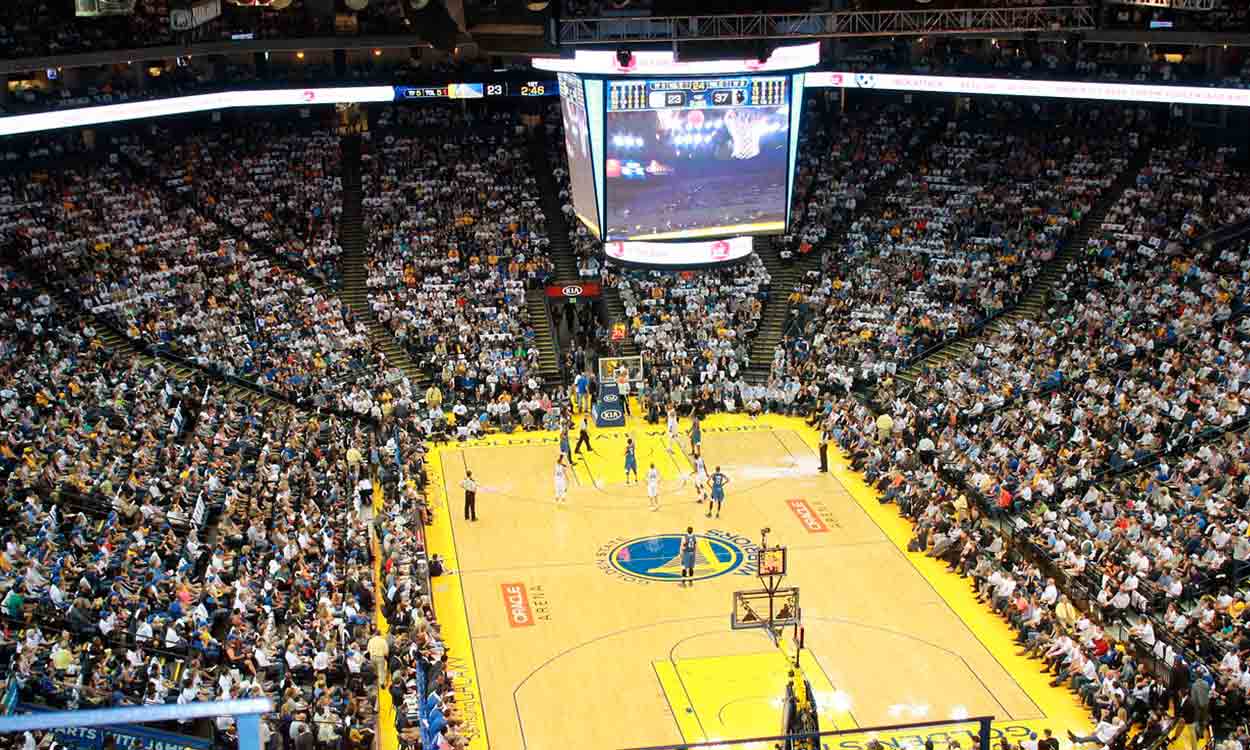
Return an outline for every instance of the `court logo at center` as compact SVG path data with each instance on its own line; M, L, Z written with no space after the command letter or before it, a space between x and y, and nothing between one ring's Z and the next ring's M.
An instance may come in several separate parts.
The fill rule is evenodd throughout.
M600 568L609 574L622 579L644 582L676 582L681 580L681 556L682 534L672 533L629 539L616 539L600 548ZM728 574L754 575L756 567L756 547L748 538L713 530L696 536L694 580L710 579Z

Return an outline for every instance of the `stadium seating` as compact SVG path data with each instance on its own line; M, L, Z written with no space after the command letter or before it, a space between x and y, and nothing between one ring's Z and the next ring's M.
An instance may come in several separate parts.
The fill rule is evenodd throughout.
M441 389L440 403L432 404L429 427L441 432L450 420L456 431L541 427L554 394L537 373L538 352L525 305L525 290L541 287L552 274L544 219L521 139L510 116L496 115L486 122L458 122L456 131L380 135L365 156L363 205L370 238L368 284L372 311ZM437 123L452 115L434 115Z
M312 403L369 412L373 405L369 387L382 383L387 369L384 357L373 349L363 329L340 300L230 236L218 224L184 203L179 191L196 188L178 162L168 169L161 165L159 186L149 186L124 167L96 164L66 170L33 180L7 178L22 184L12 190L34 205L28 225L19 226L14 233L26 262L36 264L86 311L106 318L133 339L143 341L225 375L236 377ZM127 147L139 162L155 164L157 160L145 146L135 143Z

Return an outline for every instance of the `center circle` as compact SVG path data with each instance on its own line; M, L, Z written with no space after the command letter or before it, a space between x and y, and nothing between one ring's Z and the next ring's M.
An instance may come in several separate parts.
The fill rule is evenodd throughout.
M613 569L628 576L650 581L681 582L681 549L683 534L672 533L641 537L622 542L608 552L608 560ZM746 553L741 547L726 539L696 533L696 558L693 578L688 580L703 580L717 577L736 571L746 561Z

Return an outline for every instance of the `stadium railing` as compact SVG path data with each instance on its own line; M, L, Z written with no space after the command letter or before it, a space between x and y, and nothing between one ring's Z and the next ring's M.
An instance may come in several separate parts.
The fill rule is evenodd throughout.
M70 711L56 711L0 716L0 734L6 734L74 728L95 727L186 720L227 716L235 719L239 750L262 750L260 723L262 715L273 711L273 702L267 698L250 698L239 700L138 706Z

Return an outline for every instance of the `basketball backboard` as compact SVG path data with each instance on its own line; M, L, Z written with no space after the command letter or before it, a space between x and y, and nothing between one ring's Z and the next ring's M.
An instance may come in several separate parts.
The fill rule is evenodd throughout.
M731 628L736 629L749 629L758 628L772 630L799 623L799 589L795 587L780 588L773 594L766 590L734 591L733 609L731 616ZM770 598L773 605L770 611Z

